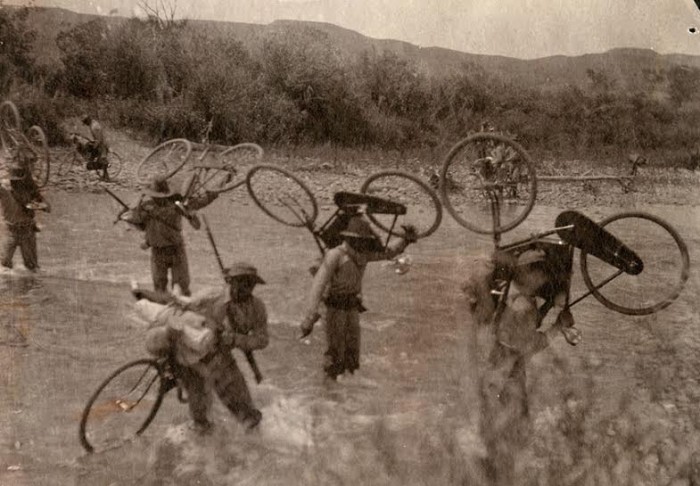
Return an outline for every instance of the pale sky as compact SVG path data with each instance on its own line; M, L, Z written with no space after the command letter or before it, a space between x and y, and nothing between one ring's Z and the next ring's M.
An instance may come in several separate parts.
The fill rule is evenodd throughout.
M692 0L176 0L178 16L196 19L208 19L267 24L276 19L290 19L328 22L357 31L370 37L403 40L425 47L438 46L478 54L494 54L522 58L534 58L560 54L571 55L605 51L617 47L634 47L649 48L661 53L679 53L700 55L700 13ZM30 3L37 6L59 6L79 12L107 14L116 9L121 16L130 16L137 12L138 0L6 0L6 3ZM693 27L697 33L688 32Z

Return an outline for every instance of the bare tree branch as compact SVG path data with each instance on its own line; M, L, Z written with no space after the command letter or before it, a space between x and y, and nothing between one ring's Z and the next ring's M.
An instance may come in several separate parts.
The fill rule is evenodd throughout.
M176 25L177 0L138 0L137 4L142 11L146 14L149 19L155 23L160 29L167 29Z

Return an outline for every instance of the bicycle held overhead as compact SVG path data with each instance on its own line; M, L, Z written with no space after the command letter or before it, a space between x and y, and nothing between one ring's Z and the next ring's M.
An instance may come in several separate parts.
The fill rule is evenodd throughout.
M181 192L186 200L191 197L206 192L224 193L243 185L245 181L245 169L262 159L264 152L260 146L254 143L242 143L232 146L217 145L208 143L208 130L204 137L205 143L197 144L185 139L171 139L156 147L139 163L136 173L138 182L146 184L157 178L167 179L177 186L182 188ZM194 151L200 152L197 157L191 157Z
M48 183L50 168L50 157L47 138L42 128L36 125L31 126L25 132L22 127L22 120L18 109L12 101L6 100L0 104L0 140L6 159L10 160L16 157L18 151L22 146L31 152L31 157L27 158L28 168L38 188L44 187Z
M479 133L462 140L450 151L442 167L440 189L443 202L450 213L461 226L478 233L492 234L494 242L494 254L501 256L503 261L515 262L520 255L528 251L540 251L570 282L574 249L581 250L581 270L588 292L571 301L568 284L565 289L567 309L591 294L607 307L625 314L644 315L663 309L677 298L688 277L689 259L686 245L676 230L661 218L642 212L624 212L609 217L598 223L575 211L562 211L555 223L555 228L506 245L501 244L502 235L520 224L528 216L535 202L537 180L532 159L523 148L511 139L490 133ZM484 154L490 162L509 161L515 167L505 172L507 176L500 177L498 171L483 172ZM494 295L500 295L499 302L505 304L512 268L504 272L505 278L495 279ZM527 198L517 201L515 208L509 207L504 194L510 188L518 188L527 185ZM471 200L466 202L448 188L452 176L471 190ZM550 309L553 304L550 297L546 304ZM512 178L513 172L520 176Z

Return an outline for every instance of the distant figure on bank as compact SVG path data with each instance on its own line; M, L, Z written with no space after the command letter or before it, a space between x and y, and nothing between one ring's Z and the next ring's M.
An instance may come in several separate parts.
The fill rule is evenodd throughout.
M203 208L215 200L219 194L211 192L195 196L184 202L179 192L170 189L168 182L164 179L156 179L142 193L149 198L143 200L131 211L121 218L145 232L145 248L151 248L151 268L154 290L161 292L166 292L168 285L168 270L171 270L172 285L178 284L183 295L190 296L190 277L182 230L182 216L191 220L194 216L189 212Z
M103 129L100 123L89 115L85 115L82 119L83 124L89 127L91 138L88 144L87 148L89 155L89 159L86 165L87 170L102 171L101 178L106 180L108 178L107 169L107 156L109 149Z
M411 226L405 226L405 237L392 248L384 249L379 238L372 229L368 221L361 216L352 216L345 231L340 232L343 242L326 253L322 263L315 275L311 290L307 313L300 326L303 338L312 332L314 324L319 318L318 309L322 301L326 304L327 310L326 319L327 349L325 353L324 370L328 378L334 381L346 372L353 374L360 366L360 328L359 313L365 310L362 304L362 281L367 263L372 261L389 260L402 253L409 244L417 241L416 230Z
M24 266L31 271L37 271L38 265L36 234L39 230L35 220L35 210L43 210L50 213L50 206L40 193L28 169L30 162L27 158L33 156L33 152L29 149L20 145L8 168L9 178L0 182L0 204L7 231L2 247L2 253L0 262L4 268L12 268L15 250L19 247L23 258Z

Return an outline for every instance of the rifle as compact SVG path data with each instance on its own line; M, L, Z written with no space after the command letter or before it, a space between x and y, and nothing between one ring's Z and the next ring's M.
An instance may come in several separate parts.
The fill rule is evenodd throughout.
M202 220L204 223L205 230L212 247L217 260L218 265L222 274L225 275L225 269L216 245L206 217L202 214ZM262 374L259 369L252 351L244 351L244 354L254 374L257 383L261 382L263 378Z
M115 224L121 220L121 216L127 212L131 209L128 205L109 189L107 187L103 187L104 191L114 199L118 203L124 208L119 212L113 224Z

